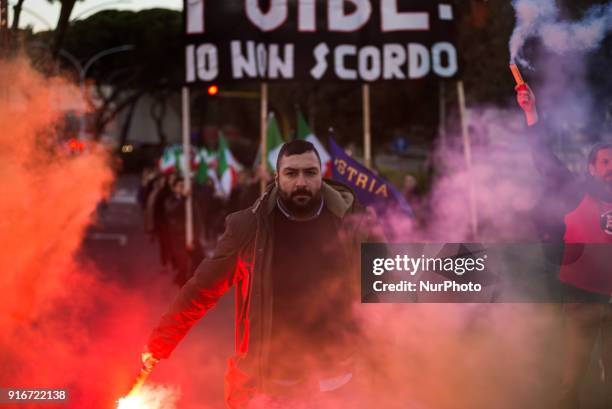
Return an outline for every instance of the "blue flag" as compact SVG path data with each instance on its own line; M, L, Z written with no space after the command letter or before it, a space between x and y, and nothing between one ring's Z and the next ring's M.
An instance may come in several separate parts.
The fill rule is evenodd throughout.
M410 206L405 199L390 182L377 175L351 157L330 137L329 140L330 151L332 158L332 179L345 184L351 187L362 204L374 207L378 211L384 212L391 207L394 207L411 217L415 216Z

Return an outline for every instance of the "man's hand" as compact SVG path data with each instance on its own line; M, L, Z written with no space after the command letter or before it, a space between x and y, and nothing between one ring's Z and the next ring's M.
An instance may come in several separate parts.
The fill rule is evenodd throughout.
M146 351L142 353L141 358L144 368L148 371L146 372L151 372L159 361L159 359L155 357L154 357L153 353L149 352L150 351Z
M538 115L536 105L536 99L534 94L528 85L525 83L514 87L517 94L517 102L524 111L526 116L528 125L530 126L535 124L538 120Z
M517 93L517 101L519 105L523 110L528 111L535 109L536 98L529 86L525 83L515 86L515 90Z

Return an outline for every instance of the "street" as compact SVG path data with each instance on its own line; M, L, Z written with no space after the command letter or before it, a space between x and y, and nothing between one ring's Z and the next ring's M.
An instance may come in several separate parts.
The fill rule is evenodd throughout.
M119 177L107 204L98 206L98 221L89 227L77 257L82 265L94 265L102 274L103 279L118 283L131 296L146 298L148 310L143 317L145 322L133 324L146 330L123 344L126 349L136 351L143 348L151 329L178 291L178 287L172 283L173 273L160 265L158 244L153 242L144 234L141 210L137 203L138 176L130 175ZM227 359L233 352L233 330L234 326L233 305L233 292L229 292L214 309L201 320L176 350L170 359L162 361L151 376L148 382L168 386L179 386L181 390L180 408L223 408L223 375ZM139 357L136 353L126 365L133 368L134 377L139 369Z

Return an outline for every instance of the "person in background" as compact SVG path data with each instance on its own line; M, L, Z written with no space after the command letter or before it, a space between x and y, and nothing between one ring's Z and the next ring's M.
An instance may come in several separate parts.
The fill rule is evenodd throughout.
M149 195L153 189L155 181L160 175L159 171L154 167L148 166L143 169L141 176L139 187L137 195L137 199L139 204L144 211L145 207L146 209L147 199Z
M167 229L168 240L171 264L176 272L174 282L181 287L191 276L194 270L195 265L200 262L203 257L203 252L197 238L199 234L197 228L199 225L199 212L195 206L193 215L194 237L192 248L188 248L186 240L186 199L191 193L186 190L184 179L182 176L176 176L171 187L171 192L165 199L163 205L164 216Z
M267 170L263 171L259 165L254 172L250 172L245 182L245 186L242 190L240 197L240 209L244 209L249 207L258 199L261 194L261 180L263 179L266 186L273 182L273 177Z
M576 409L580 407L579 396L581 382L586 372L597 337L601 337L601 362L603 369L602 378L606 385L606 408L612 407L612 305L610 301L612 293L612 271L610 265L610 257L612 246L612 141L601 142L592 148L587 160L587 174L584 178L572 174L554 154L539 128L535 96L529 87L525 84L517 87L517 102L530 119L530 134L535 165L547 181L548 192L554 195L554 205L542 215L548 219L544 226L548 227L547 238L552 242L563 240L564 244L562 262L559 272L559 279L565 286L563 310L564 326L564 351L563 366L559 394L554 409ZM559 218L554 220L551 215Z

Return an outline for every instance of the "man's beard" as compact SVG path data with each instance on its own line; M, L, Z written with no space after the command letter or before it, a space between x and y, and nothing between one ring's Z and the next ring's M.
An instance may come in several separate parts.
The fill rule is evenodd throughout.
M605 177L602 181L604 185L604 189L609 193L607 194L612 194L612 173L611 173Z
M603 176L595 176L591 177L593 182L592 184L591 193L593 193L601 199L607 202L612 202L612 171Z
M608 189L612 188L612 172L607 172L604 176L600 177L596 177L597 180L599 184Z
M279 188L279 194L280 200L284 208L293 215L297 217L307 217L312 215L320 208L321 202L321 194L320 190L313 194L313 193L306 189L301 189L291 192L286 192ZM305 199L297 200L298 196L306 196L310 199L301 202Z

